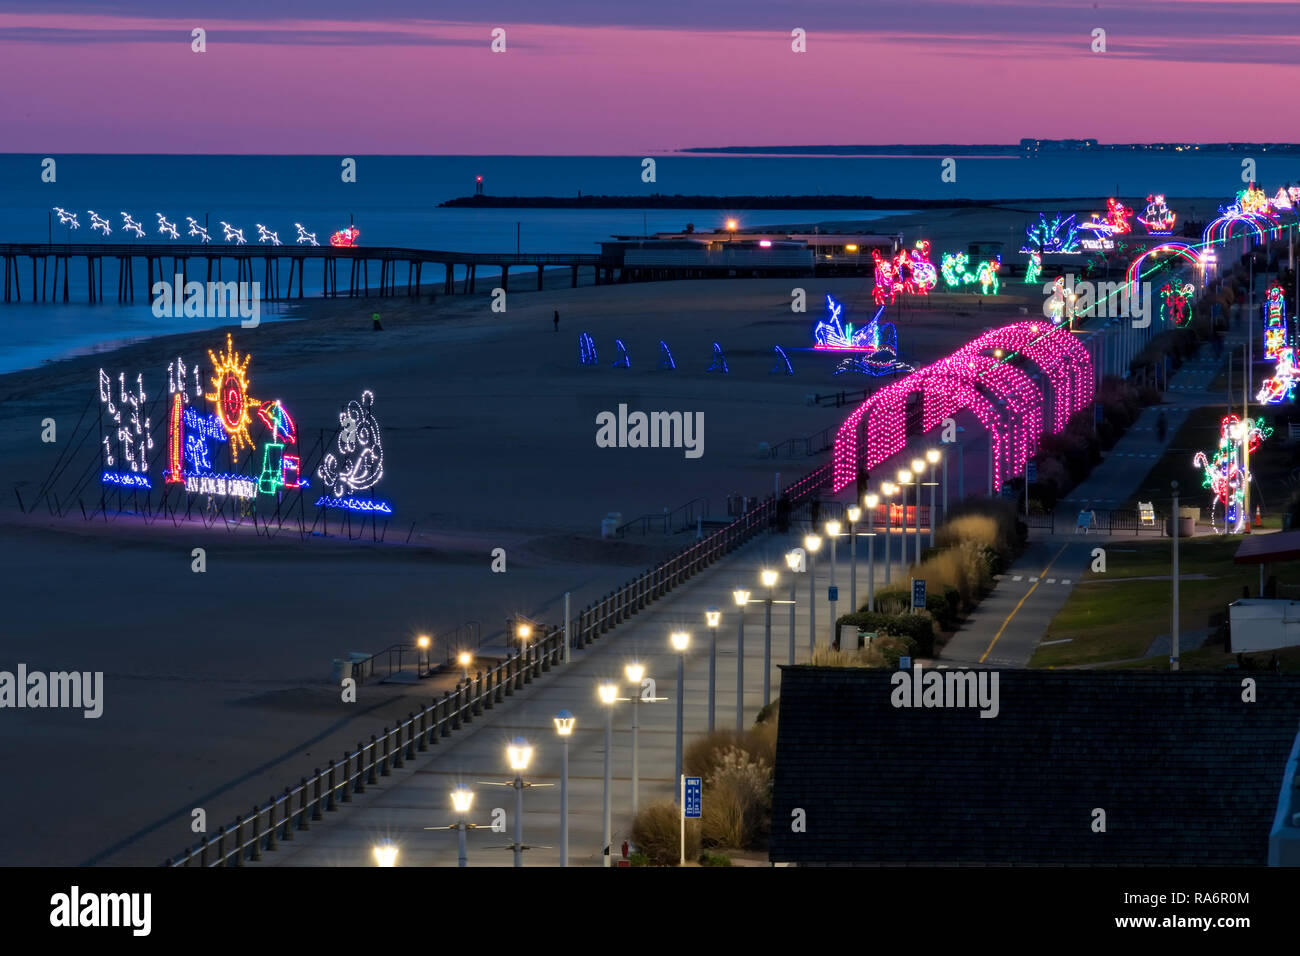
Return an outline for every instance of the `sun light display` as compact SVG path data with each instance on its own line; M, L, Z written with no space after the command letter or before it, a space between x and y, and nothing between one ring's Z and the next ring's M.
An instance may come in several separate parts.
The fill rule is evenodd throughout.
M247 366L251 360L251 354L244 355L242 359L233 348L231 336L228 332L225 351L218 355L209 350L208 354L213 366L213 375L211 381L215 391L203 396L216 405L216 413L229 438L232 461L237 461L240 445L245 445L251 450L255 447L247 427L253 422L250 413L262 403L248 396Z

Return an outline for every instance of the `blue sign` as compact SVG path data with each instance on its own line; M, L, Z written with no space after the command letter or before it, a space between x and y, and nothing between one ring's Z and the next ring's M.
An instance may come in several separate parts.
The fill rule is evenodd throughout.
M687 776L684 780L684 797L683 810L685 818L701 818L702 790L702 778Z
M828 587L828 602L837 602L838 598L838 587L833 585Z
M926 607L926 579L912 579L912 607L922 609Z

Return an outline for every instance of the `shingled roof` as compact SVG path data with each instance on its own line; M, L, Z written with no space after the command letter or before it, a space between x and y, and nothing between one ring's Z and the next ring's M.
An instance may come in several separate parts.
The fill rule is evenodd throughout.
M774 785L771 861L816 864L1267 865L1269 833L1289 752L1300 728L1300 678L1268 673L1162 673L1110 671L1004 671L999 674L999 713L982 719L977 708L897 708L891 705L891 672L866 668L783 667ZM1242 681L1248 676L1257 682L1257 702L1242 702ZM1105 809L1106 832L1092 832L1093 808ZM795 808L806 811L806 831L791 832Z

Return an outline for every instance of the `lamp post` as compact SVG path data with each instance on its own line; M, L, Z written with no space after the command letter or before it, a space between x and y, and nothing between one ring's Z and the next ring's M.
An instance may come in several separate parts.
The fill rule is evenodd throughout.
M836 585L837 540L842 528L841 522L837 520L828 520L824 525L830 545L831 565L831 573L828 591L830 637L828 643L828 647L835 647L835 634L838 591Z
M562 744L561 803L561 867L568 867L569 828L568 805L569 740L577 720L568 710L564 708L552 719Z
M386 839L372 846L372 851L377 867L395 867L399 850L398 845L391 840Z
M532 755L532 748L523 737L516 737L506 750L511 769L516 773L512 786L515 791L515 817L513 853L514 867L522 867L523 835L523 791L526 786L522 774L526 771Z
M915 564L919 565L921 561L921 535L920 531L921 525L921 476L924 471L925 465L924 459L918 458L911 461L911 469L913 473L913 481L916 486L915 518L914 527L915 555Z
M936 537L936 521L935 516L936 494L936 466L943 454L937 449L932 448L926 452L926 459L930 466L930 547L934 548Z
M684 657L690 641L690 635L683 631L677 631L671 634L670 643L678 655L677 669L676 729L675 764L675 779L680 780L682 773L683 751L684 701Z
M869 575L868 584L868 611L875 611L874 595L874 514L880 498L876 493L868 493L863 497L868 516L868 528L869 546L868 571Z
M628 682L634 686L632 700L632 809L634 818L638 810L639 790L639 755L638 751L639 725L639 702L641 694L641 684L644 677L645 670L644 666L638 663L632 663L625 666L625 676Z
M612 728L614 704L617 700L617 686L611 683L600 684L598 689L599 697L606 710L606 721L604 751L603 829L603 843L602 854L604 867L611 867L611 810L612 770L611 766Z
M892 499L897 491L897 486L887 481L882 484L882 492L884 496L886 515L886 524L884 558L885 564L885 585L889 586L891 579L891 561L892 557L891 540L892 510Z
M463 868L467 866L467 830L470 826L466 818L472 804L474 796L473 792L463 788L459 788L451 793L453 807L457 814L456 828L458 832L458 867Z
M532 629L530 623L522 622L516 627L516 634L518 646L517 652L521 659L517 662L515 681L515 690L522 690L523 683L531 681L531 671L527 664L525 655L527 643L532 634Z
M793 667L795 661L795 611L797 582L795 574L804 569L804 555L795 549L785 554L785 560L788 568L791 572L790 595L790 602L788 664Z
M457 659L462 668L464 680L468 683L468 670L473 659L472 655L467 651L463 651L458 654Z
M810 585L809 617L810 657L815 649L815 610L816 606L815 595L815 556L821 545L822 538L815 534L805 536L804 543L808 564L808 570Z
M717 629L720 623L721 613L716 607L711 607L706 610L705 614L710 636L710 645L707 716L707 729L711 734L715 727L716 677L716 639Z
M739 734L743 729L744 657L744 606L749 602L750 592L744 589L735 589L733 593L733 599L737 607L738 614L737 677L736 729Z
M1177 481L1171 481L1172 499L1171 523L1172 527L1172 591L1171 646L1170 669L1177 672L1180 668L1179 601L1179 524L1178 503L1179 497Z
M771 624L773 600L772 590L779 576L775 570L765 569L760 572L760 579L766 590L765 613L764 658L763 689L763 704L766 708L770 703L771 647Z
M900 524L901 538L901 552L900 573L905 574L907 570L908 550L907 544L908 518L906 513L907 501L907 485L911 483L911 470L905 468L898 471L897 477L902 497L902 515Z
M429 649L431 641L428 635L417 635L416 643L424 660L424 665L420 673L426 673L429 669L428 665L429 657Z
M851 608L850 613L858 612L857 595L857 576L856 567L857 559L856 524L861 516L861 508L855 504L846 508L846 514L849 524L849 533L851 558L850 581L850 600Z

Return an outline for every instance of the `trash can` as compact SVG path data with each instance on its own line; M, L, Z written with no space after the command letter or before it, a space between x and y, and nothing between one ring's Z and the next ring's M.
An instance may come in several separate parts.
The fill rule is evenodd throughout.
M622 513L618 512L608 512L606 516L601 522L601 538L611 538L622 524Z
M1194 536L1196 519L1189 515L1180 515L1178 519L1178 536L1181 538L1188 538ZM1173 535L1172 519L1167 519L1166 524L1166 535Z
M351 677L353 668L351 660L339 659L334 659L332 670L332 682L339 685L346 678Z

